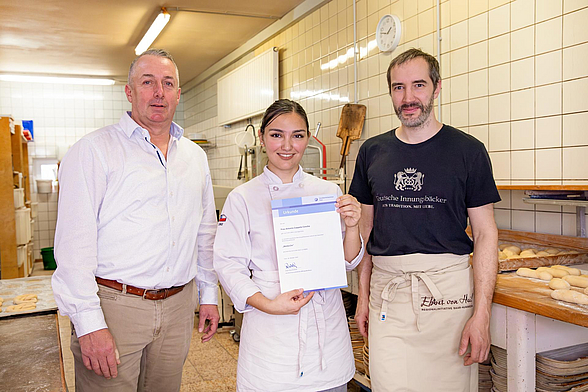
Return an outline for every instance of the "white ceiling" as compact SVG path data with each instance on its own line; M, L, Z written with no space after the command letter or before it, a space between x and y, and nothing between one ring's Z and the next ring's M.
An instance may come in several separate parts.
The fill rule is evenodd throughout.
M135 56L134 49L162 7L167 7L172 19L151 46L169 50L176 60L183 85L240 46L276 20L270 19L174 11L175 7L204 11L282 17L304 1L302 0L179 0L168 3L153 0L0 0L0 73L21 73L102 76L112 77L125 82L129 64Z

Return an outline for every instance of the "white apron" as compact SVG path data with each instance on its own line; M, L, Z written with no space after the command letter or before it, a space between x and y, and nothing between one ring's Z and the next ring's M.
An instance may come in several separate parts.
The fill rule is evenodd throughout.
M463 357L458 355L459 345L464 325L473 313L473 274L468 255L461 256L449 254L412 254L400 256L374 256L370 291L369 338L371 388L375 392L389 391L400 392L473 392L478 390L478 365L463 366Z
M244 313L239 353L237 377L237 391L318 391L340 386L348 382L355 372L353 356L348 328L340 290L336 289L316 291L313 299L295 315L269 315L246 304L247 298L259 290L266 298L273 299L280 293L271 209L271 200L318 194L341 194L337 186L299 171L291 184L284 184L266 168L262 175L235 189L228 197L223 208L224 222L219 226L215 243L214 265L223 286L231 298L237 310ZM346 265L347 269L353 269L361 260L363 250L354 261Z

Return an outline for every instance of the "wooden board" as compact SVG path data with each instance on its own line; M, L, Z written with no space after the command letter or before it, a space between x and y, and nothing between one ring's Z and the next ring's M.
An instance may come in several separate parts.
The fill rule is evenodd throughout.
M493 302L499 304L573 324L588 327L588 305L579 305L551 299L551 290L548 286L548 282L535 279L520 277L513 272L498 274Z
M42 315L29 315L13 318L0 320L0 339L2 347L2 355L0 355L0 390L13 392L38 391L66 391L61 354L58 328L57 313Z

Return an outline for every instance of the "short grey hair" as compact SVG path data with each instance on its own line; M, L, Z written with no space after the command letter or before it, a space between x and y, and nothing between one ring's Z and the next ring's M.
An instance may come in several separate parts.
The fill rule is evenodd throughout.
M169 60L173 63L176 70L176 76L178 83L179 87L179 73L178 68L172 56L167 50L161 49L151 48L136 57L132 62L130 66L128 76L128 80L127 82L130 86L131 80L131 76L134 70L136 62L142 57L147 55L161 57L165 58Z
M400 54L392 60L388 68L387 73L387 81L389 90L389 94L391 94L391 71L394 67L399 66L407 62L417 58L423 58L427 63L429 67L429 76L433 84L434 89L436 88L440 80L441 80L439 63L435 57L419 49L412 48Z

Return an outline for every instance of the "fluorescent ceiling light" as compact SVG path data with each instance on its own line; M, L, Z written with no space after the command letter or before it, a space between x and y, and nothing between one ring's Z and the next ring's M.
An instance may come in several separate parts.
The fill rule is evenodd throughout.
M20 75L0 74L0 80L4 81L23 82L45 83L66 84L89 85L114 85L115 81L112 79L90 78L66 77L41 76L27 75Z
M162 7L161 11L152 24L139 43L135 49L136 55L139 55L146 51L154 41L169 21L170 19L170 15L164 7Z

